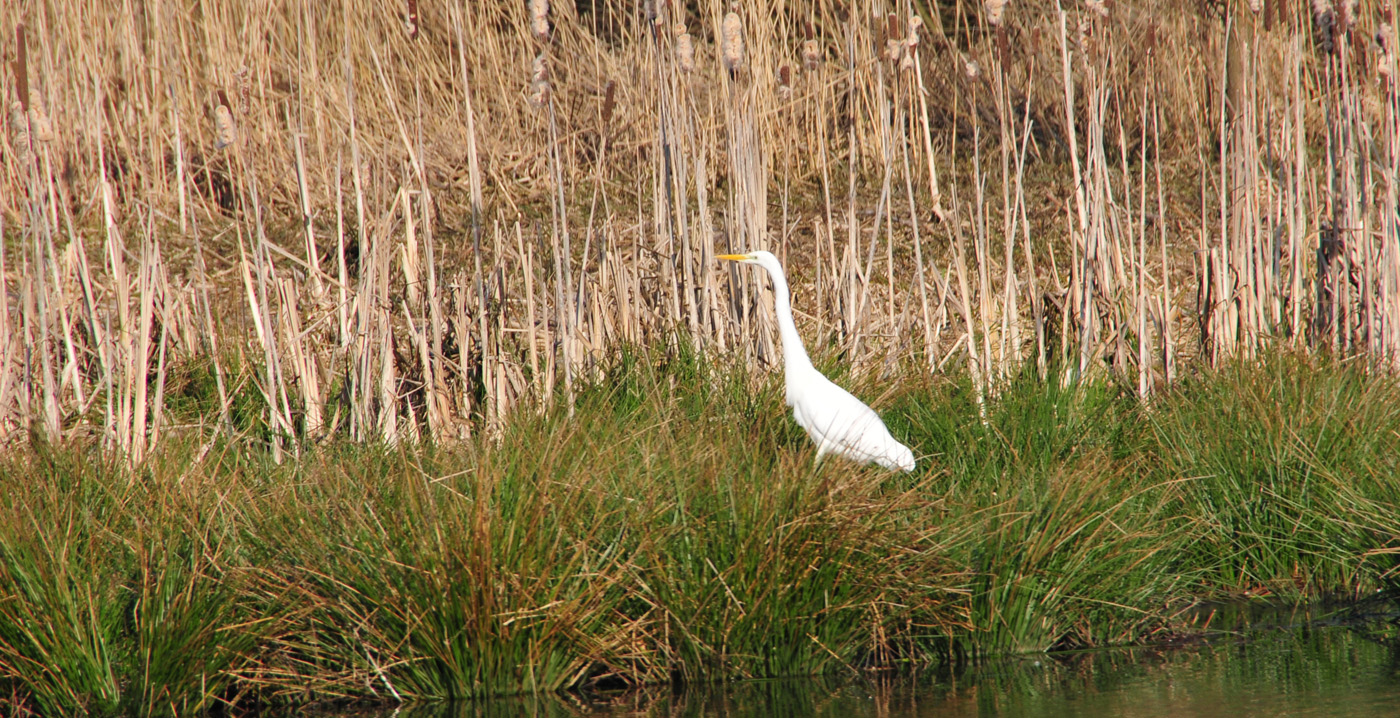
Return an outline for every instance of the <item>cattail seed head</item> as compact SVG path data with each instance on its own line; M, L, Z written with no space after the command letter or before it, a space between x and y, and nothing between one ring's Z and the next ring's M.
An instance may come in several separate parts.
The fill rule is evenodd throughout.
M221 103L214 108L215 138L216 136L215 149L221 150L234 144L236 140L236 134L233 113L227 104Z
M611 80L605 86L603 103L601 113L603 124L605 125L609 123L612 117L615 107L615 99L616 83Z
M1334 48L1334 40L1333 36L1336 22L1334 7L1331 0L1312 0L1311 6L1315 31L1320 46L1324 52L1330 54Z
M920 41L921 33L923 26L923 22L920 16L915 14L910 17L908 37L905 42L907 46L911 51L917 47Z
M912 53L905 53L899 63L898 68L899 72L904 73L908 73L913 71L915 67L915 61Z
M898 19L893 13L887 16L887 30L885 36L885 43L884 58L897 66L904 53L904 39L900 36Z
M531 106L537 109L542 109L549 103L551 90L548 80L536 80L531 83L531 89L527 98Z
M967 78L975 80L980 77L980 65L974 60L965 56L963 57L964 71Z
M29 123L29 131L34 141L45 143L51 142L55 137L52 123L48 117L42 97L38 93L31 90L29 101L28 119Z
M816 70L820 65L822 58L822 52L818 41L814 39L808 39L803 41L801 49L801 56L803 65L807 70L812 71Z
M1339 6L1338 19L1339 31L1346 32L1356 23L1357 17L1358 4L1357 0L1340 0Z
M246 66L242 66L234 75L237 86L240 103L238 109L245 114L249 112L251 108L250 100L251 80L251 70Z
M550 75L547 55L542 52L535 57L532 62L532 66L531 79L532 83L546 81L550 80Z
M418 0L407 0L407 11L405 19L405 30L410 39L417 39L419 32L419 19Z
M787 64L782 64L778 70L778 84L777 93L779 98L785 102L791 100L792 96L791 75L791 67Z
M1108 4L1108 0L1085 0L1086 6L1091 12L1103 19L1108 19L1110 12L1110 8Z
M17 152L17 159L22 164L28 164L31 160L31 149L29 124L23 103L15 99L10 105L10 125L13 132L13 145Z
M886 46L884 54L886 59L897 65L904 55L905 45L902 38L892 37L886 41Z
M549 11L549 0L529 0L530 24L532 34L539 42L548 42L550 35L550 26L548 17Z
M532 61L530 92L527 97L529 104L537 109L545 107L549 103L551 90L550 83L550 70L546 52L541 52Z
M1376 34L1375 41L1378 48L1378 72L1393 82L1396 78L1392 77L1395 71L1396 53L1396 39L1393 27L1389 22L1382 22Z
M994 28L1002 26L1004 11L1008 0L985 0L984 5L985 15L988 23Z
M737 12L731 9L724 18L722 26L722 57L724 65L731 73L738 73L744 68L746 57L742 23Z
M684 24L679 24L675 27L677 32L675 50L677 65L681 71L688 74L694 71L695 66L693 37L687 32Z
M1249 0L1249 8L1254 15L1257 15L1261 13L1263 9L1263 0Z

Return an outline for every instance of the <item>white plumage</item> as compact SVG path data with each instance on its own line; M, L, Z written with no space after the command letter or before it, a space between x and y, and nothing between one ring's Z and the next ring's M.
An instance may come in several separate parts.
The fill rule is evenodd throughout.
M828 379L813 366L797 333L791 309L789 288L782 267L774 255L765 250L734 255L718 255L719 259L757 265L767 270L773 282L776 299L776 309L783 349L787 404L793 408L794 418L817 446L817 461L830 452L861 463L876 463L886 468L912 471L916 465L912 451L893 437L875 412L851 394Z

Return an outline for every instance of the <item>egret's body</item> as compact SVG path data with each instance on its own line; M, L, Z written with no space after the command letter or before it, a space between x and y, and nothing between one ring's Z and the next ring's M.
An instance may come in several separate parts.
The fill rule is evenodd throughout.
M787 404L792 407L795 419L817 446L817 461L829 452L863 463L875 462L886 468L911 471L916 467L912 451L893 437L875 412L851 394L825 377L812 365L796 329L791 308L789 288L782 267L774 255L766 250L737 255L719 255L718 258L761 266L768 271L774 286L776 310L782 343Z

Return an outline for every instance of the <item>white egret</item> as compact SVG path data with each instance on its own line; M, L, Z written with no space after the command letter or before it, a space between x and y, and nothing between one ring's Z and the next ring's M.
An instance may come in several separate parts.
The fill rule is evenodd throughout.
M776 310L782 343L787 404L792 407L795 419L817 446L817 462L827 453L834 453L862 463L874 462L886 468L912 471L916 465L912 451L893 437L875 412L851 394L822 375L812 364L796 329L792 313L789 288L781 265L771 252L755 251L743 254L717 255L718 259L757 265L767 270L773 282L776 299Z

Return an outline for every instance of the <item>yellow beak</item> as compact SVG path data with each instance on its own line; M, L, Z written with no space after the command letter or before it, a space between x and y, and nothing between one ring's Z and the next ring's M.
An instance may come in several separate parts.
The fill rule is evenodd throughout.
M716 259L735 261L742 261L748 259L748 255L736 254L728 254L724 255L716 255Z

